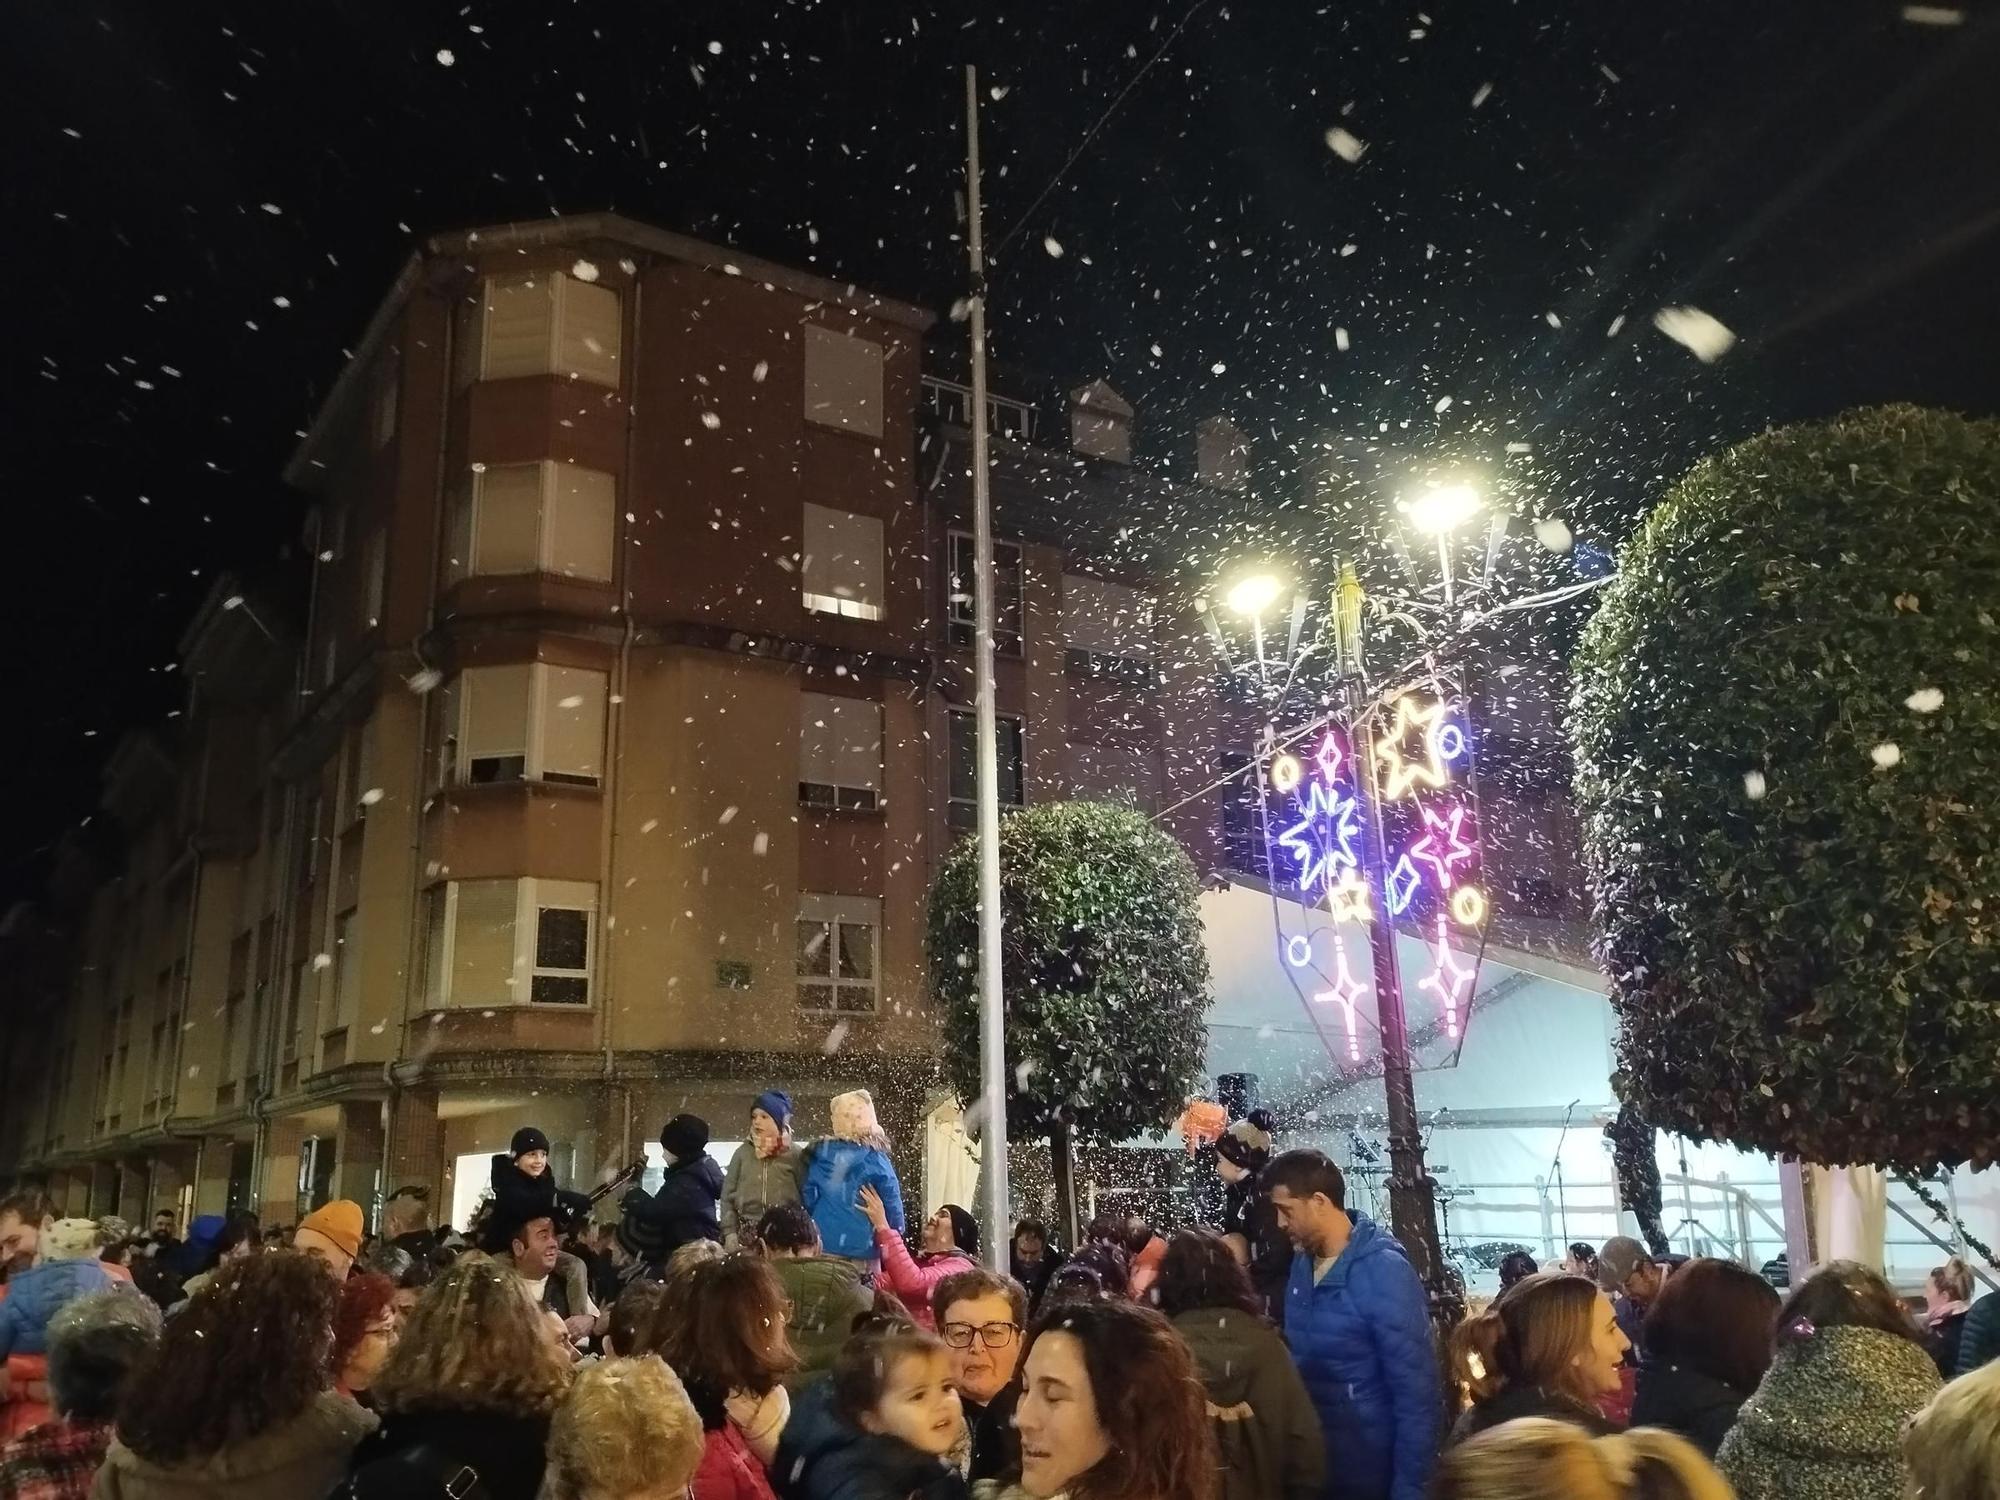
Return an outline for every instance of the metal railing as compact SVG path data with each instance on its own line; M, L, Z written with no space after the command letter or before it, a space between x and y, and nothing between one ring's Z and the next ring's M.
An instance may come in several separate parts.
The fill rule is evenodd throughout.
M970 427L973 393L969 387L931 375L923 375L921 381L925 403L930 411L943 420L962 427ZM989 393L986 401L988 428L991 434L1025 442L1034 441L1035 411L1030 404Z

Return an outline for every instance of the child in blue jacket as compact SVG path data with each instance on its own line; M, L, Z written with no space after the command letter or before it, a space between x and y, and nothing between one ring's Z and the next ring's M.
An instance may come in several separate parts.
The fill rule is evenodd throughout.
M904 1229L904 1211L898 1178L888 1155L889 1143L879 1124L871 1095L865 1089L835 1096L831 1101L832 1135L810 1147L802 1201L819 1230L824 1254L872 1264L876 1256L873 1225L856 1204L861 1188L872 1185L882 1200L889 1227L901 1234Z
M46 1328L53 1315L65 1304L78 1297L112 1287L114 1280L98 1260L99 1234L96 1220L68 1217L50 1224L40 1235L41 1263L11 1278L4 1301L0 1301L0 1358L12 1355L42 1355L46 1353Z

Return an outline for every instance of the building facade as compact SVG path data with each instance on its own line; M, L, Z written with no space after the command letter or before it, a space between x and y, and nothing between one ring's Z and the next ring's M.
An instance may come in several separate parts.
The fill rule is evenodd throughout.
M968 391L924 368L927 311L645 226L602 215L433 240L401 273L297 452L286 478L309 494L310 582L277 599L218 586L181 642L189 702L170 730L131 735L106 767L102 814L125 833L123 856L78 905L61 995L10 1043L0 1169L45 1186L67 1212L255 1209L280 1224L335 1195L371 1204L406 1183L429 1187L438 1216L462 1224L493 1153L530 1122L554 1141L558 1174L584 1188L641 1159L669 1115L700 1113L726 1150L762 1088L788 1088L804 1134L824 1131L832 1093L870 1086L908 1173L957 1132L958 1111L941 1089L923 946L924 895L939 855L972 820ZM1131 407L1100 382L1050 411L996 397L1002 801L1114 794L1163 811L1204 870L1219 860L1221 797L1207 791L1232 730L1206 694L1214 674L1195 626L1150 577L1115 566L1088 518L1165 502L1171 489L1130 466Z

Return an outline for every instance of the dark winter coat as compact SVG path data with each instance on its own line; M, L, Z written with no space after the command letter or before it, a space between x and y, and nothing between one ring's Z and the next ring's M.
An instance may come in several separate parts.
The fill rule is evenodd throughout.
M1206 1391L1222 1467L1222 1500L1317 1500L1325 1481L1325 1448L1318 1417L1283 1339L1262 1320L1232 1308L1204 1308L1185 1311L1171 1320L1195 1359Z
M721 1168L707 1153L687 1162L676 1162L666 1169L660 1188L652 1193L634 1187L622 1202L625 1227L636 1250L646 1260L663 1263L681 1245L700 1239L720 1241L718 1206L722 1183Z
M347 1398L327 1390L297 1416L253 1437L230 1443L220 1450L172 1464L157 1464L136 1454L120 1440L113 1439L91 1493L94 1500L292 1500L323 1495L345 1470L350 1451L375 1428L376 1418Z
M1051 1280L1067 1259L1064 1253L1045 1243L1042 1255L1030 1266L1010 1252L1010 1272L1026 1291L1031 1311L1039 1306L1042 1297Z
M557 1188L552 1168L532 1176L522 1170L509 1155L499 1154L491 1158L490 1182L493 1195L492 1222L506 1232L539 1218L549 1218L563 1226L589 1213L590 1201L587 1195Z
M795 1392L832 1366L833 1360L851 1332L854 1317L873 1308L873 1295L862 1283L860 1269L849 1261L820 1256L807 1258L774 1258L768 1261L793 1307L786 1331L801 1365L784 1379L787 1387Z
M1956 1373L1961 1375L1969 1373L2000 1357L2000 1292L1991 1292L1977 1300L1968 1312L1961 1330L1956 1368Z
M1630 1426L1664 1428L1686 1438L1713 1459L1723 1439L1735 1423L1739 1409L1749 1394L1689 1366L1650 1362L1639 1369Z
M968 1479L976 1481L1018 1472L1020 1465L1020 1441L1015 1419L1021 1392L1018 1380L1006 1386L983 1406L962 1397L962 1404L970 1435L971 1445Z
M901 1440L884 1434L866 1434L846 1422L833 1408L830 1384L822 1381L807 1390L793 1408L771 1470L771 1480L783 1500L967 1500L966 1481L942 1459L927 1455Z
M1759 1389L1743 1404L1736 1424L1721 1444L1716 1464L1743 1500L1901 1500L1905 1492L1900 1442L1903 1425L1942 1387L1938 1373L1925 1348L1914 1340L1867 1328L1829 1327L1781 1346Z
M1437 1361L1430 1329L1427 1297L1400 1244L1365 1216L1355 1215L1350 1241L1319 1282L1314 1281L1312 1256L1302 1251L1295 1257L1288 1282L1284 1336L1319 1417L1329 1461L1325 1500L1419 1500L1436 1459L1441 1403Z
M68 1301L113 1286L113 1278L95 1257L49 1261L10 1277L6 1299L0 1302L0 1359L12 1354L41 1355L47 1351L46 1330L51 1317Z
M355 1450L351 1475L345 1487L336 1490L334 1500L438 1500L444 1486L431 1469L410 1464L399 1457L421 1446L445 1464L471 1466L492 1500L536 1500L542 1481L549 1428L548 1418L437 1407L394 1412L384 1417L382 1426Z
M1555 1390L1531 1385L1510 1385L1490 1397L1475 1403L1460 1414L1450 1431L1447 1446L1452 1446L1478 1433L1507 1422L1525 1418L1542 1418L1566 1422L1581 1428L1593 1436L1604 1436L1618 1429L1597 1410Z
M824 1253L856 1260L872 1260L876 1254L873 1226L856 1205L862 1186L873 1186L881 1197L889 1227L900 1235L905 1230L904 1211L900 1186L893 1164L883 1151L856 1141L832 1138L817 1141L810 1150L802 1201L820 1231Z
M1255 1173L1226 1186L1221 1228L1225 1235L1241 1235L1249 1250L1249 1275L1254 1289L1265 1301L1270 1317L1282 1328L1286 1287L1294 1251L1289 1239L1279 1227L1276 1212Z

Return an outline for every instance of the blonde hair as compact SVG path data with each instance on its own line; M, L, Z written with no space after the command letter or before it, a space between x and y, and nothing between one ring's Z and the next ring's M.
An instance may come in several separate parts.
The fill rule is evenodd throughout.
M1961 1257L1953 1256L1943 1264L1931 1270L1930 1277L1950 1300L1957 1302L1970 1302L1974 1287L1974 1278L1971 1268Z
M703 1425L679 1378L660 1358L652 1355L608 1360L581 1368L550 1424L544 1500L619 1500L641 1493L678 1493L687 1487L704 1453Z
M2000 1363L1991 1363L1951 1382L1912 1419L1903 1436L1903 1452L1908 1473L1908 1495L1926 1500L1988 1500L2000 1492Z
M1515 1284L1484 1311L1454 1328L1450 1342L1450 1363L1455 1383L1472 1402L1484 1401L1513 1385L1554 1389L1587 1405L1594 1403L1594 1392L1582 1385L1576 1357L1589 1351L1600 1292L1596 1284L1579 1276L1562 1273L1538 1273Z
M1552 1495L1577 1500L1734 1500L1732 1489L1703 1455L1687 1441L1663 1430L1645 1429L1594 1439L1574 1424L1543 1418L1525 1418L1498 1425L1447 1451L1440 1461L1430 1493L1432 1500L1545 1500Z
M513 1269L484 1256L468 1255L457 1261L423 1293L369 1394L384 1413L426 1406L544 1417L553 1411L569 1387L572 1371L566 1351L559 1345L548 1315L532 1300Z

